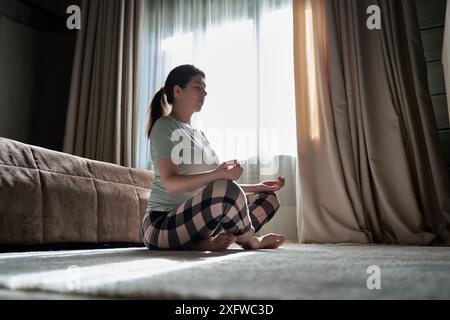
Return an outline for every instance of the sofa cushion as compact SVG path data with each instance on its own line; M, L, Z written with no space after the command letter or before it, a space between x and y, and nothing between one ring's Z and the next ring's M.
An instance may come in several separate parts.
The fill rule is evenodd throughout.
M37 169L30 147L26 144L18 143L15 141L3 138L0 138L0 165L4 165L8 166L28 168Z
M43 210L39 173L37 169L24 168L0 164L0 244L13 244L17 243L26 244L42 243L42 230L43 226L42 215L42 208Z
M40 171L43 205L43 243L71 242L97 242L97 196L94 184L91 178L81 177L43 171Z
M131 185L126 185L96 180L94 182L97 190L98 208L98 237L100 242L110 242L119 239L124 242L139 242L139 232L136 232L140 226L139 199L135 187Z
M151 188L154 172L146 170L139 170L88 159L29 145L0 137L0 244L28 244L84 242L142 242L140 228Z
M44 171L72 176L91 178L91 175L88 168L87 159L75 156L72 156L64 153L46 149L34 146L29 146L36 166L40 171Z

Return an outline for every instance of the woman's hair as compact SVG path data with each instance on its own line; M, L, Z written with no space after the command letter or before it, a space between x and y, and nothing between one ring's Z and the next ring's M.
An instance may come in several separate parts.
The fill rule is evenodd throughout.
M192 78L200 74L205 79L205 73L192 65L181 65L173 69L168 75L164 85L154 96L149 107L149 115L147 129L147 135L150 139L150 134L154 125L159 118L168 114L169 112L169 108L168 104L173 105L174 101L174 86L178 85L178 87L185 88Z

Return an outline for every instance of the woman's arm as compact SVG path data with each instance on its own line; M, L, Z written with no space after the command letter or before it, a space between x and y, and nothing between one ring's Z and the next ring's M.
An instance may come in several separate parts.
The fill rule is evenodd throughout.
M251 193L258 192L258 190L257 185L247 184L239 184L239 185L243 190L246 193Z
M245 193L252 193L266 191L277 191L284 187L285 183L285 179L286 178L278 176L277 180L272 180L261 182L257 184L239 184L239 186L243 189Z
M174 164L171 159L163 159L157 161L156 164L160 173L165 190L169 193L178 193L194 191L216 180L237 180L242 174L243 170L242 166L237 166L232 169L228 170L226 163L221 164L214 170L192 175L183 175L179 174L179 169L178 165Z

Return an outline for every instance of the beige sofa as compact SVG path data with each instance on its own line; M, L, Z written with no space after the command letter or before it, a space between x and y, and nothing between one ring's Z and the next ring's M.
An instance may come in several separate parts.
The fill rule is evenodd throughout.
M153 179L153 172L133 169L96 161L21 143L0 137L0 245L21 244L84 243L142 243L140 228Z

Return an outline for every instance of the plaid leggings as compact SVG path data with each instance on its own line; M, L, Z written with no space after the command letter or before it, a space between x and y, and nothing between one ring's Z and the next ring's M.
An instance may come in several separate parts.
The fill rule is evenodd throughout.
M190 199L186 200L175 209L169 212L149 211L144 218L142 228L144 244L150 249L170 249L185 250L194 249L201 240L214 236L223 231L234 234L237 238L237 243L244 243L250 238L266 223L274 216L279 207L278 199L274 192L269 191L251 194L246 194L235 182L228 180L218 180L207 185L198 192Z

